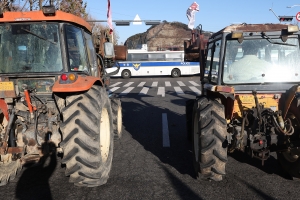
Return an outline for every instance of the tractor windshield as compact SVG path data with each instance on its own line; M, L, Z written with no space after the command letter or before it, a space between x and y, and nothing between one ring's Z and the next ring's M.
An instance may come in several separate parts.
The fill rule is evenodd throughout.
M63 69L60 44L59 37L58 24L54 23L32 23L30 24L4 24L0 25L0 73L44 72L58 72Z
M224 66L223 82L229 84L257 83L278 82L300 82L300 62L299 43L298 38L288 38L286 42L284 42L279 38L277 39L260 39L244 40L241 44L236 40L227 40L226 45L226 50Z

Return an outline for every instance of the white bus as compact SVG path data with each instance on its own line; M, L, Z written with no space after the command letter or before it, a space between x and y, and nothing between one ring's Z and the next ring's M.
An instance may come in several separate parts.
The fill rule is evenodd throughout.
M118 77L129 78L132 76L147 76L170 75L173 77L178 77L182 75L191 75L200 74L200 67L199 62L184 62L184 51L156 51L132 50L128 50L127 61L119 61L120 69L116 75L112 75L112 77ZM116 67L106 69L108 73L115 71Z

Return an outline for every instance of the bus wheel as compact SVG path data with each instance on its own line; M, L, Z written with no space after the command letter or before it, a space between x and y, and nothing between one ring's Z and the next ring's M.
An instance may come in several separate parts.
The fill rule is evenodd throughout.
M131 74L132 73L128 70L123 70L122 72L122 76L125 80L126 79L130 78Z
M180 75L180 70L178 69L173 69L171 73L171 75L173 78L181 76Z

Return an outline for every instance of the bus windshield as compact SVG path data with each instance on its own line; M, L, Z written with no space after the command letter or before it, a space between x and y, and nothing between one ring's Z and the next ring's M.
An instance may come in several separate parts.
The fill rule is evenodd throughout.
M244 40L241 44L236 40L227 40L223 78L223 82L228 84L247 83L281 82L300 82L300 63L299 42L297 38L290 38L284 43L280 38L271 40L263 39Z
M9 73L32 72L58 72L63 69L60 44L59 37L58 24L54 23L32 23L28 24L4 24L0 25L0 59L1 67L0 73Z

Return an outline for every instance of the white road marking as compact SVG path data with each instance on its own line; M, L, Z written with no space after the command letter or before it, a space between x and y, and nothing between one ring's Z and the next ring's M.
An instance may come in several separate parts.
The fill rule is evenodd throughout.
M134 83L135 82L129 82L122 87L128 87Z
M171 83L169 81L165 81L165 85L166 87L171 86Z
M115 91L121 87L115 87L110 89L109 90L110 93Z
M143 87L139 94L140 95L146 95L149 89L148 87Z
M193 81L188 81L194 86L200 86L200 85Z
M158 90L157 95L162 95L162 97L165 97L165 87L158 87Z
M162 113L162 126L163 142L163 147L170 147L170 143L169 134L168 126L167 113Z
M110 85L110 87L114 87L122 83L123 82L118 82L112 85Z
M119 94L120 95L126 95L133 89L135 88L133 87L128 87L128 88Z
M181 81L177 81L178 85L181 86L187 86Z
M180 87L174 87L174 89L178 95L184 95L185 94Z
M146 82L142 82L136 87L143 87Z
M159 82L153 82L151 87L157 87L158 83Z
M190 89L195 93L196 93L197 97L199 95L201 95L201 91L194 86L189 86Z

